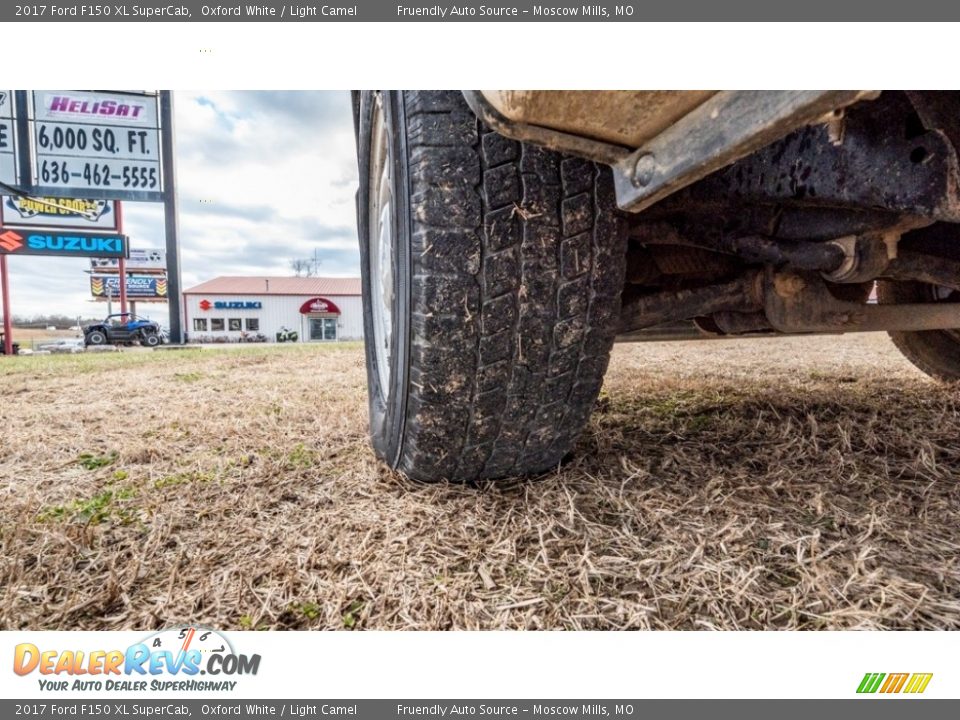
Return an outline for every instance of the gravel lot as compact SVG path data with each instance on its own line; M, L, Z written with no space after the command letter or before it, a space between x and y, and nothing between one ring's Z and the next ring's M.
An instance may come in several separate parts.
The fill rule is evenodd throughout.
M365 442L365 373L359 344L12 358L0 361L0 413L5 440L0 449L0 629L154 629L188 621L225 629L621 629L705 629L960 628L960 391L935 385L906 363L882 334L844 337L635 343L617 346L597 409L570 462L543 477L476 488L416 485L378 465Z

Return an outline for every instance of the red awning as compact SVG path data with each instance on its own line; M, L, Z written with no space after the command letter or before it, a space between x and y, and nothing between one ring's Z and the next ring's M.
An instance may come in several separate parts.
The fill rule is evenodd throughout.
M319 313L336 314L340 315L340 310L337 305L330 300L322 297L315 297L308 300L301 305L300 310L301 314Z

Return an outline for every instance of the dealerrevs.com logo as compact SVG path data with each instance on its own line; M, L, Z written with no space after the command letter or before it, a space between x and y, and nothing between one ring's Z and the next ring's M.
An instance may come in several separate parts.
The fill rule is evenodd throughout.
M258 654L248 655L235 652L229 640L221 633L210 629L195 627L179 627L157 633L122 650L48 649L26 642L15 646L13 670L17 676L35 675L42 691L135 691L233 691L237 685L236 677L257 675L262 657Z
M872 673L867 672L864 676L857 689L857 694L872 694L876 693L885 694L921 694L925 691L933 676L932 673Z

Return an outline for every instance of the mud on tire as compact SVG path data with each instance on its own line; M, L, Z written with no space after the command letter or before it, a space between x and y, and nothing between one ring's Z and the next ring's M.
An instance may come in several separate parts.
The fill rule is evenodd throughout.
M363 93L359 106L361 185L358 204L363 272L372 439L376 452L393 467L416 479L468 481L541 472L557 465L574 444L598 395L617 327L624 270L625 227L616 210L610 169L504 138L480 124L458 92ZM380 107L390 136L395 225L393 327L387 388L378 379L371 310L370 233L377 230L371 215L370 151L374 108Z

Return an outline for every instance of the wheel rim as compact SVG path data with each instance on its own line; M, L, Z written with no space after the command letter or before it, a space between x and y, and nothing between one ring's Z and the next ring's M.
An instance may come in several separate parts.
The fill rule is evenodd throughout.
M381 391L386 398L389 380L392 349L394 286L394 245L393 208L390 144L382 94L377 94L374 107L371 142L369 228L369 250L371 301L373 318L373 338L376 365Z

